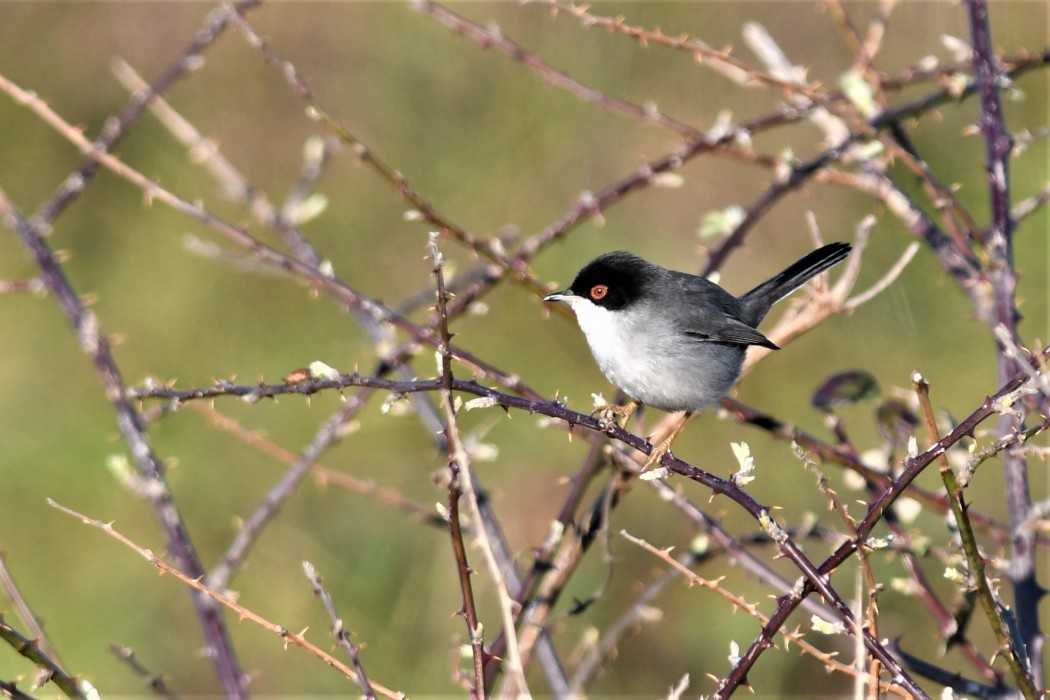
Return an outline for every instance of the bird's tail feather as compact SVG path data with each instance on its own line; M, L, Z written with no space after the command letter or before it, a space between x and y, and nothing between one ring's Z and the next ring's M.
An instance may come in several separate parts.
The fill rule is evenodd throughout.
M852 248L849 243L838 242L826 245L808 254L765 282L740 297L751 318L745 319L754 326L762 320L774 303L783 298L815 276L846 258Z

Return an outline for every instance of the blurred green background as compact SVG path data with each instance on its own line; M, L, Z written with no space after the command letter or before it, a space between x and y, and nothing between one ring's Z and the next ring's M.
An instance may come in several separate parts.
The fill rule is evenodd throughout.
M461 37L405 3L361 2L267 4L248 15L253 27L304 74L322 104L448 218L480 237L516 229L520 241L560 218L584 191L598 191L677 146L676 134L595 107L543 83L522 64ZM99 381L53 298L11 294L0 301L0 550L68 667L111 695L143 692L107 644L124 643L183 696L216 693L213 668L196 653L201 637L185 591L109 539L46 506L47 497L109 522L143 545L164 550L150 507L118 484L106 467L107 456L125 452ZM314 360L369 373L376 357L363 332L339 306L284 277L242 272L186 251L186 236L221 242L214 233L104 171L56 225L48 243L69 253L67 272L78 293L94 295L103 331L122 336L115 355L129 385L154 377L196 387L218 378L271 381ZM465 636L448 536L374 500L307 479L266 532L233 585L243 604L328 648L327 619L299 569L304 559L318 566L374 680L416 696L459 694L448 673L454 638ZM740 384L738 398L830 439L809 395L831 372L863 367L888 391L918 369L931 381L936 405L964 417L997 387L993 343L955 284L924 248L894 287L850 316L834 319L758 365ZM0 6L0 73L38 95L92 138L129 97L110 72L111 60L122 57L150 80L180 54L213 6L195 3L6 3ZM591 28L541 5L453 4L453 10L503 33L587 85L709 130L723 109L739 120L770 112L784 99L777 90L741 88L683 54ZM326 132L304 116L304 104L234 29L207 50L204 63L165 96L255 184L280 203L298 176L305 139ZM532 261L539 280L565 286L582 264L600 252L624 247L671 268L697 271L706 260L696 232L705 213L755 201L772 179L769 171L711 154L685 164L681 188L636 191ZM303 230L344 281L372 298L393 302L430 287L426 225L405 219L406 202L344 149L317 185L330 206ZM186 409L149 431L205 565L210 566L284 469L277 461L213 428L202 414ZM730 640L747 647L758 625L709 593L677 583L657 603L665 617L627 637L593 689L594 694L655 696L690 672L696 694L714 689L705 675L727 673ZM464 415L463 426L499 448L496 460L476 465L523 569L545 535L587 446L556 428L537 431L535 416L481 411ZM575 326L514 284L485 297L488 313L456 321L457 342L547 395L568 394L571 409L589 411L591 392L611 394ZM760 22L811 78L833 87L852 62L849 47L820 3L599 2L592 11L673 35L687 33L754 63L740 36L745 22ZM722 284L739 294L787 264L811 245L804 213L813 211L827 240L849 239L864 215L878 216L858 289L877 281L913 238L886 209L847 189L812 183L778 203L723 270ZM418 420L380 413L381 396L359 417L359 429L323 458L324 465L396 490L427 507L446 498L432 476L446 461ZM826 519L826 503L786 444L711 414L696 419L675 445L676 455L721 475L735 469L728 442L748 440L761 470L749 489L760 502L782 506L782 523L797 526L810 512ZM0 96L0 185L27 216L36 211L80 160L74 148L9 96ZM987 222L984 143L965 129L977 121L978 103L969 99L907 126L919 152L981 222ZM122 159L172 191L236 223L250 223L248 211L222 197L214 181L149 114L114 149ZM258 628L231 620L237 651L259 694L304 695L356 691L345 679ZM891 74L928 56L952 60L941 36L968 37L965 7L946 3L905 3L893 13L876 67ZM557 610L557 645L568 655L591 625L603 630L661 569L653 557L613 537L614 566L609 592L580 617ZM247 404L231 399L216 402L217 409L293 452L303 447L339 403L335 396ZM1046 210L1025 221L1016 238L1025 342L1050 339ZM749 678L760 697L846 693L850 683L792 652L767 654ZM696 534L641 487L615 513L612 526L681 551ZM1048 9L1041 3L1002 2L991 5L995 45L1010 53L1047 47ZM919 653L932 649L939 638L918 600L890 591L881 597L882 634ZM1009 128L1034 130L1048 123L1046 71L1026 75L1005 105ZM819 152L821 133L805 122L755 136L756 149L775 154L788 147L802 160ZM1039 139L1012 163L1015 202L1040 191L1047 180L1047 143ZM768 593L722 557L700 571L772 612ZM999 463L989 463L971 488L977 509L1004 518ZM30 278L36 270L10 231L0 235L0 279ZM590 553L562 600L589 596L607 572L598 552ZM861 448L879 444L870 403L843 411L852 435ZM723 499L706 506L734 533L753 533L756 524ZM488 636L500 627L487 578L474 578ZM32 672L10 649L0 651L0 679ZM946 540L943 520L930 512L914 525L938 542ZM1033 497L1046 498L1045 463L1032 461ZM473 258L451 242L441 244L452 266L462 270ZM875 3L848 3L851 18L864 29ZM413 367L419 376L434 375L433 354L424 350ZM890 96L894 104L933 89L928 83ZM835 579L844 596L853 592L852 565ZM708 504L698 485L676 482L696 503ZM931 576L949 601L951 587L939 581L942 564L930 561ZM277 245L273 232L250 222L252 233ZM839 469L824 469L849 502ZM811 542L806 550L819 561L829 547ZM895 175L917 193L915 178L898 168ZM989 638L980 626L973 635L990 654ZM947 668L971 671L952 655ZM936 489L935 473L919 480Z

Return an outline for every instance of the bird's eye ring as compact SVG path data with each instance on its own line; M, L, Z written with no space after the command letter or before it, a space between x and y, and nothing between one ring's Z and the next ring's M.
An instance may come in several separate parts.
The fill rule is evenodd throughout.
M603 298L607 295L609 290L607 286L602 284L593 286L590 292L591 298L595 300L599 300Z

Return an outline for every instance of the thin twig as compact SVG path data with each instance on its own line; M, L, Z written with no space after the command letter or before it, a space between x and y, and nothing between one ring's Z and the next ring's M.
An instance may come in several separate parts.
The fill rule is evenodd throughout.
M358 393L322 424L311 442L302 451L294 463L270 490L263 500L243 523L233 542L209 573L206 580L209 587L219 590L226 589L232 578L244 564L250 550L257 541L266 525L276 517L281 507L294 493L300 482L311 470L319 458L342 438L344 426L364 407L369 391L364 389Z
M75 332L81 349L91 360L105 388L105 394L116 414L118 426L140 473L149 486L146 491L175 558L182 570L192 577L204 576L204 570L184 522L165 480L163 462L153 449L146 435L142 418L125 394L125 385L106 336L102 333L98 317L86 307L80 295L76 293L56 257L37 226L26 220L0 188L0 216L34 258L45 284L58 302ZM205 596L193 595L192 599L212 659L225 692L232 697L243 698L249 680L240 669L227 628L219 610Z
M109 170L140 188L148 199L160 201L180 212L209 226L233 243L250 252L263 264L296 276L327 291L348 308L362 310L379 324L389 323L407 332L417 340L435 347L440 342L434 331L420 326L376 301L354 290L334 276L330 270L315 267L283 254L252 236L243 228L229 223L214 214L200 204L192 202L176 195L108 153L100 151L74 127L53 111L49 105L33 93L22 89L0 74L0 90L8 93L19 103L28 107L84 153L96 158ZM454 358L464 363L480 376L491 377L526 396L538 396L517 377L511 376L461 348L451 345L450 350Z
M393 488L381 486L325 466L316 462L312 468L313 477L319 485L333 484L349 491L374 498L378 503L398 509L415 518L418 522L434 526L446 527L446 522L429 507L408 498L401 492ZM248 430L232 418L217 411L205 402L190 402L187 406L203 414L212 425L232 435L236 438L288 465L294 465L301 456L266 439L256 432Z
M975 590L1000 650L1006 650L1004 656L1021 693L1028 700L1034 700L1042 695L1037 690L1030 672L1030 663L1023 649L1018 648L1016 640L1003 616L1003 607L993 591L985 570L985 560L979 549L974 531L966 512L967 506L963 498L963 489L942 452L937 460L958 532L970 571L966 586ZM932 405L929 398L929 385L920 374L915 373L911 379L920 403L930 440L935 443L940 440Z
M198 578L191 578L155 554L150 550L139 545L115 529L111 523L105 523L80 513L51 499L47 500L49 505L71 516L111 537L138 554L162 573L172 575L188 587L236 613L242 621L247 620L256 624L281 638L286 646L290 644L300 648L342 673L345 677L356 682L356 674L354 670L315 645L306 640L304 632L296 633L283 626L269 620L241 604L232 597L209 588ZM394 700L403 700L404 694L373 682L372 686L381 694Z
M620 113L641 123L655 123L674 131L689 139L706 139L705 135L698 129L663 113L654 105L640 106L622 98L611 96L575 80L567 73L551 67L541 57L505 36L503 32L494 28L487 28L475 23L432 0L413 0L413 6L459 34L469 38L483 48L492 48L520 62L550 86L564 90L601 109Z
M310 116L322 124L351 148L355 156L373 170L413 207L419 218L438 229L441 234L459 242L512 274L513 279L523 284L541 298L548 292L520 262L506 257L501 250L494 246L492 240L476 236L438 212L430 203L411 186L406 176L389 165L362 141L324 108L294 64L282 58L263 37L257 34L248 22L241 17L238 25L249 44L266 56L269 62L281 69L281 74L300 98L308 103Z
M153 673L140 662L134 652L130 647L117 644L110 644L110 650L131 669L136 676L145 683L152 694L172 700L178 700L178 695L169 688L163 676Z
M623 538L657 557L667 564L671 569L687 579L691 585L697 585L712 591L730 603L734 610L740 610L764 624L768 621L768 617L760 611L758 607L724 588L721 584L721 578L713 580L702 578L690 569L686 563L678 560L671 556L671 548L660 549L643 539L622 531L620 533ZM860 675L856 669L835 659L836 654L822 651L806 640L800 633L782 628L777 631L786 640L787 644L797 644L803 651L819 660L827 670L854 676ZM911 697L907 691L886 681L880 681L876 684L883 692L896 694L902 697Z
M999 344L997 359L1000 382L1014 375L1022 363L1007 353L1007 346L1020 344L1016 326L1020 317L1016 297L1017 274L1014 268L1013 240L1016 224L1011 210L1010 165L1012 138L1007 130L1000 94L1000 70L994 58L988 5L985 0L967 0L972 50L971 55L981 110L979 126L985 143L990 223L986 232L976 232L988 261L985 274L992 293L984 295L973 310L993 334L1004 333L1008 342ZM1033 533L1020 526L1027 520L1032 503L1025 454L1018 444L1003 451L1004 478L1008 510L1014 531L1008 575L1013 587L1016 620L1027 657L1034 660L1030 670L1025 669L1025 680L1016 678L1026 696L1043 685L1044 672L1042 660L1045 640L1039 618L1039 604L1046 591L1037 580L1036 549L1033 545ZM997 429L999 437L1021 432L1027 410L1023 402L1014 410L1001 416Z
M0 550L0 587L6 595L8 602L18 614L26 628L31 638L42 653L59 665L63 665L61 659L45 632L43 627L24 596L15 582L6 564L6 554Z
M958 423L953 430L923 452L908 459L899 475L870 506L864 519L857 524L858 536L866 537L887 510L910 486L912 482L921 472L950 447L972 433L975 427L991 416L999 413L1006 404L1013 401L1031 379L1023 374L1011 379L967 417ZM783 625L805 597L814 591L808 579L800 589L780 598L777 610L729 675L723 681L715 697L724 698L747 678L747 674L764 651L770 646L772 635ZM854 553L859 545L857 540L848 540L839 546L818 568L818 572L827 575ZM1050 346L1040 353L1043 358L1050 356Z
M8 645L19 654L29 660L44 672L49 681L55 683L56 687L67 697L79 700L88 700L88 694L76 679L68 674L36 644L34 640L26 637L0 618L0 639Z
M331 596L324 587L315 567L309 562L303 561L304 572L313 587L314 593L321 599L332 624L332 633L336 637L338 644L346 650L355 671L357 682L366 700L374 700L375 694L372 685L367 676L360 659L360 647L351 641L350 634L346 629L342 619L338 614Z
M177 81L200 65L201 56L224 32L233 18L242 16L261 3L261 0L244 0L233 5L225 4L210 12L200 29L189 44L147 88L136 93L118 116L107 121L102 132L92 145L96 152L107 152L127 131L154 97L168 92ZM76 171L67 177L56 192L32 218L33 225L46 229L82 192L98 171L99 161L87 155Z
M471 579L472 571L468 563L459 507L461 497L472 488L469 472L470 464L459 435L453 394L453 380L450 346L451 335L448 326L447 299L443 275L443 257L437 247L436 236L432 234L429 245L429 252L432 259L436 290L436 303L441 341L438 346L440 356L441 408L446 422L445 429L450 475L448 485L448 522L462 596L461 613L465 619L472 652L473 676L467 687L473 700L480 700L486 697L485 675L486 653L484 649L484 630L478 618ZM476 510L476 497L473 502Z

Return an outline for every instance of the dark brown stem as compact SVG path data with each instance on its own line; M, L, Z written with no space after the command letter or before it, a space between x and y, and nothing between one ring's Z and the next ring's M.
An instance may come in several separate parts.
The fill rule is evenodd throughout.
M441 403L446 422L444 433L446 440L450 473L448 487L448 524L462 596L461 612L465 618L470 644L472 648L473 679L469 686L471 699L480 700L486 697L485 673L486 655L483 643L483 628L478 619L471 577L473 572L468 563L460 513L460 503L465 490L462 480L470 479L469 466L462 459L463 451L456 423L456 411L452 393L455 382L452 371L452 358L450 352L451 335L448 324L447 297L443 272L443 259L436 242L436 236L432 235L429 248L432 259L436 290L436 308L440 341L438 348L441 360Z

